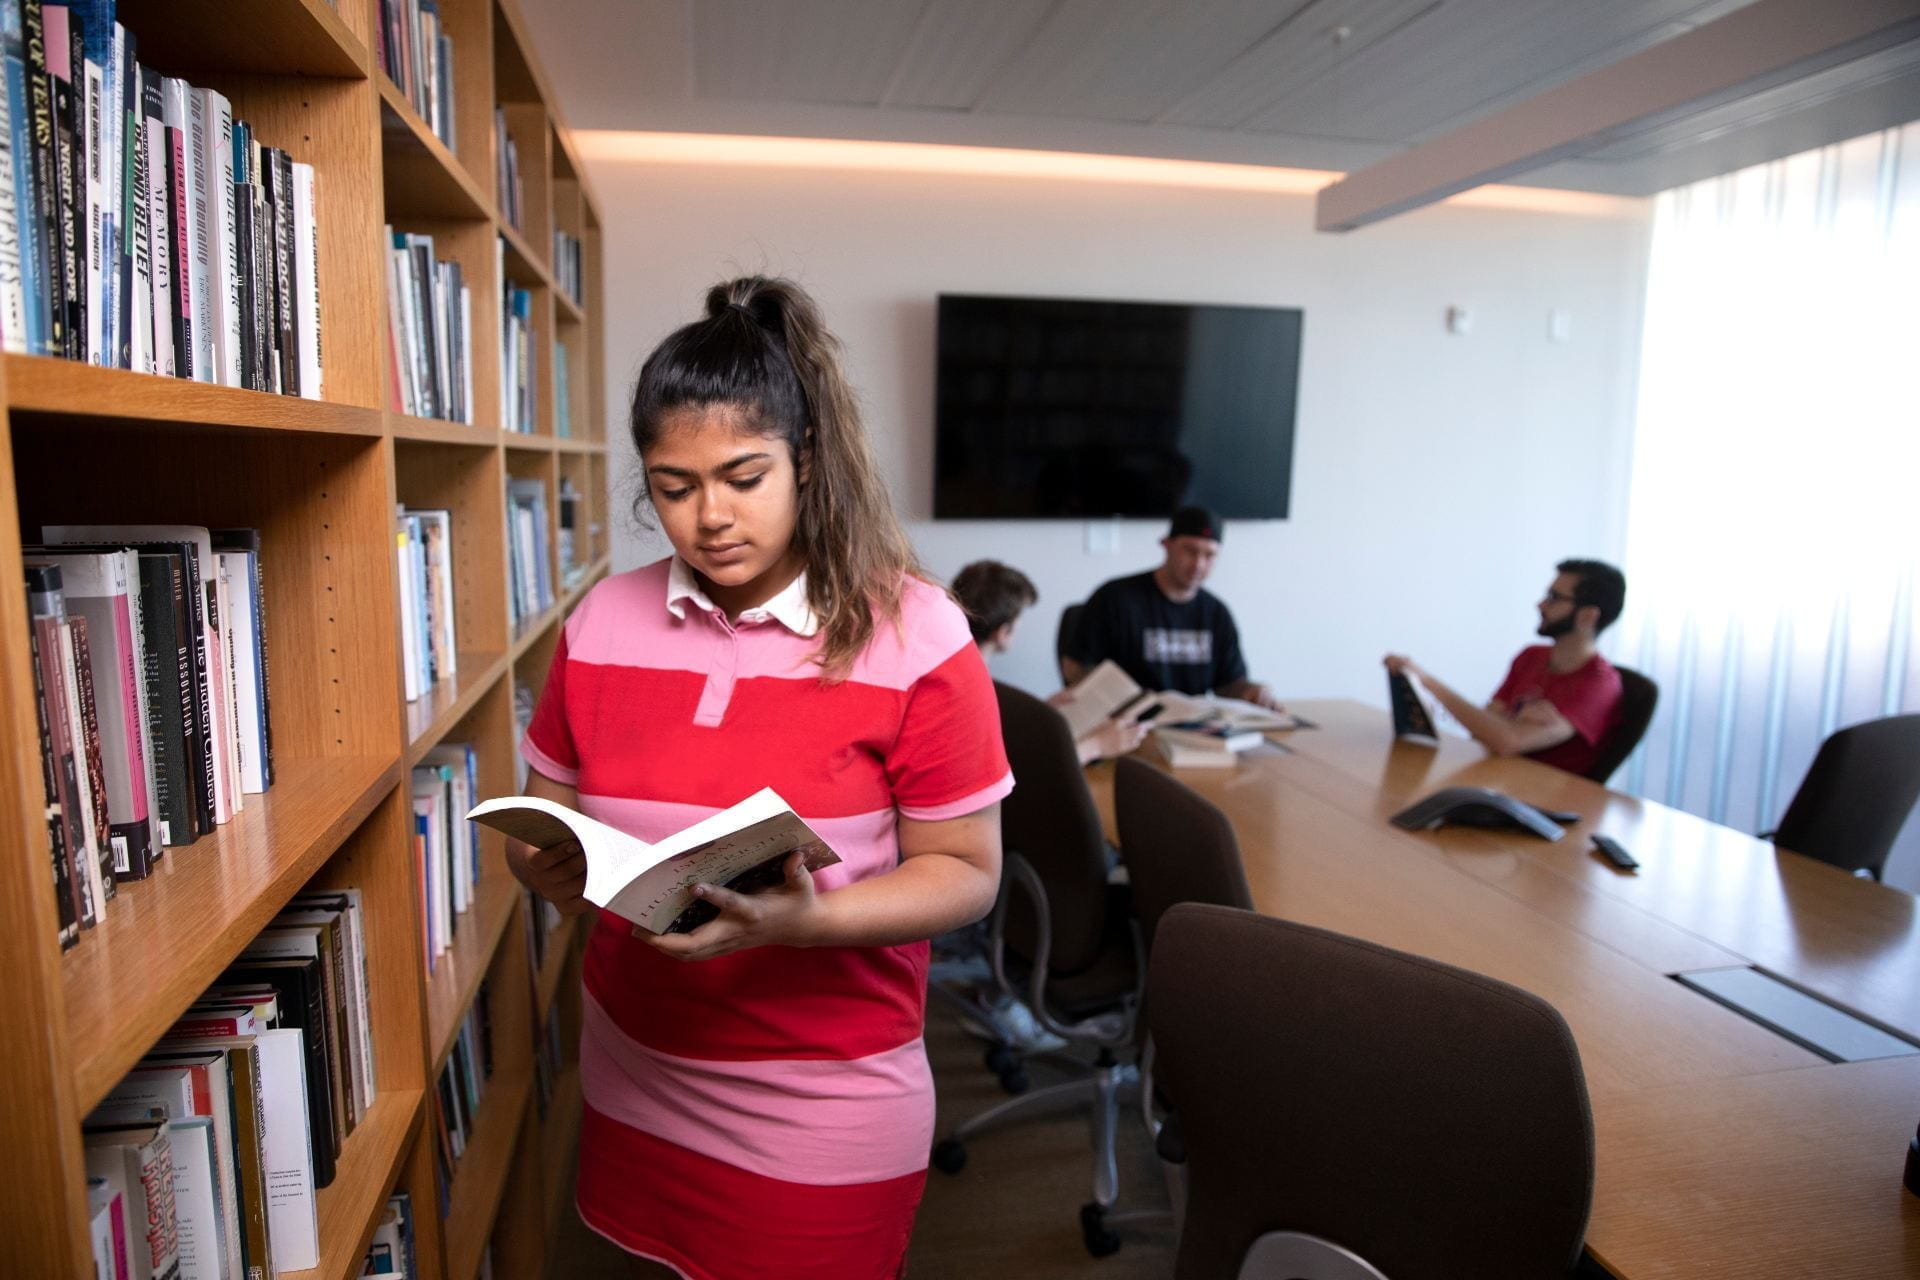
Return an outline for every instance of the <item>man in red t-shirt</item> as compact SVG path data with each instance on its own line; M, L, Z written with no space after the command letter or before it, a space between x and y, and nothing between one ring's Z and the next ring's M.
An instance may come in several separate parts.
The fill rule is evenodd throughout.
M1625 595L1624 576L1613 566L1594 560L1566 560L1557 565L1557 575L1537 608L1541 619L1536 633L1552 644L1530 646L1517 654L1505 679L1485 708L1475 705L1403 655L1387 655L1385 665L1420 681L1462 726L1495 755L1524 755L1581 775L1593 766L1621 717L1622 685L1618 673L1596 649L1597 636L1620 615Z

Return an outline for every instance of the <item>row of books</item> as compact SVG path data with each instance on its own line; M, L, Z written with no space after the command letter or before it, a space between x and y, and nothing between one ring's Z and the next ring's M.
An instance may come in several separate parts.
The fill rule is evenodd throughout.
M436 970L438 958L451 946L462 916L471 908L481 872L479 829L464 816L480 799L476 751L471 743L443 743L429 752L411 774L416 876L422 898L422 940L429 974Z
M532 314L533 297L530 291L510 282L504 282L502 296L502 349L500 395L501 420L504 430L530 434L537 430L536 399L536 359L535 332ZM499 244L504 255L504 240Z
M493 1065L487 984L483 982L462 1024L437 1083L434 1113L437 1182L442 1216L448 1211L453 1175L471 1139L474 1121Z
M378 1221L360 1274L362 1278L379 1277L389 1280L408 1280L419 1275L416 1251L412 1202L409 1193L401 1191L389 1197Z
M557 340L553 345L555 396L555 435L564 438L571 436L571 402L568 351L564 344Z
M570 588L588 568L581 553L587 550L586 540L582 535L584 505L581 495L572 483L571 478L563 474L559 480L558 493L558 513L557 550L563 583Z
M510 576L509 591L510 621L515 627L552 607L556 599L553 578L546 489L542 481L530 478L509 478L507 485L507 534Z
M135 35L113 20L113 0L59 6L38 0L0 0L0 254L0 340L7 350L319 399L323 386L314 168L261 144L223 95L140 65Z
M244 808L246 795L266 792L272 781L270 688L259 533L251 529L210 530L199 526L66 525L41 528L42 542L23 550L48 833L62 947L70 947L102 918L118 883L149 877L169 846L188 845Z
M585 303L582 246L581 240L565 231L556 229L554 233L553 258L553 274L560 288L577 304L584 307Z
M500 212L509 225L517 229L525 227L523 217L525 193L519 165L517 146L507 126L504 108L496 105L495 126L498 143L496 150L496 188L500 205Z
M383 70L393 80L429 127L451 151L456 146L454 99L454 71L452 42L443 29L435 0L379 0L379 21L375 34L377 56Z
M365 924L358 889L299 894L86 1118L84 1130L96 1265L109 1275L259 1280L319 1264L315 1192L333 1181L342 1143L366 1115L375 1098L375 1061L368 1007Z
M454 674L457 669L451 515L445 509L415 509L402 506L396 516L396 532L404 696L410 703L430 692L435 683Z
M471 294L458 261L437 259L432 236L397 232L385 227L388 247L386 262L389 327L390 406L400 413L470 424L474 423L471 349Z

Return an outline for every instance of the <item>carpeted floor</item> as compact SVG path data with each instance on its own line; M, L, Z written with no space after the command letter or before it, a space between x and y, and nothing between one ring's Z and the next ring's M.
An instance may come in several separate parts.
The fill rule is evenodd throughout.
M1171 1230L1128 1233L1119 1253L1096 1261L1085 1252L1078 1223L1078 1207L1091 1198L1091 1157L1083 1114L1022 1123L971 1142L966 1169L954 1177L931 1171L910 1251L909 1280L1158 1280L1171 1274L1173 1253ZM952 1017L937 1007L931 1010L927 1037L940 1105L937 1132L944 1135L958 1121L1004 1098L995 1079L981 1067L980 1046L955 1027ZM548 1280L627 1280L626 1256L567 1215L557 1233L548 1268ZM1137 1114L1122 1120L1122 1207L1164 1207L1165 1195ZM1058 1077L1037 1066L1032 1075L1036 1087Z

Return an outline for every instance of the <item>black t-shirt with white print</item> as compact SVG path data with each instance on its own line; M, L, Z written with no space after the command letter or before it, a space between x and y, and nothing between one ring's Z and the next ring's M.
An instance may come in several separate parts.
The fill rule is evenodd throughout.
M1152 570L1138 575L1110 580L1094 592L1081 615L1067 653L1088 668L1110 658L1144 688L1199 695L1214 691L1247 677L1234 620L1224 603L1202 588L1189 602L1171 601L1158 587Z

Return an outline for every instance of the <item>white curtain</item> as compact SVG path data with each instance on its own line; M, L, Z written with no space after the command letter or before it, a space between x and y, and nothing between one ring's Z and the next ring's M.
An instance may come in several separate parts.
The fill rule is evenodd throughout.
M1920 707L1920 651L1916 651L1916 562L1920 560L1920 124L1913 124L1673 190L1657 197L1644 332L1628 528L1629 607L1609 648L1661 684L1661 707L1645 743L1615 784L1752 832L1777 823L1821 740L1837 727ZM1920 820L1910 821L1888 866L1888 881L1920 890Z

